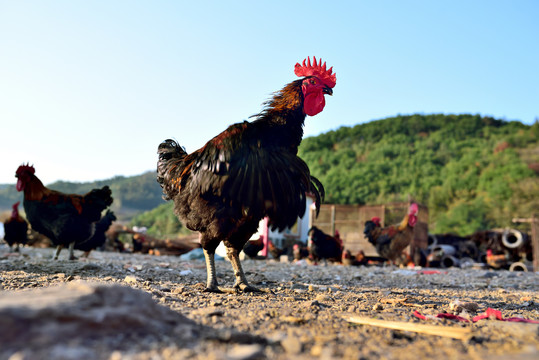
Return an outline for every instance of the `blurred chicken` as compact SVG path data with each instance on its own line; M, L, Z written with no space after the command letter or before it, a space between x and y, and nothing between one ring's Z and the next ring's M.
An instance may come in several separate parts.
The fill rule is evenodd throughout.
M26 220L19 215L18 208L20 202L16 202L16 203L12 205L12 210L11 217L4 222L4 239L12 250L14 245L16 244L15 252L19 252L19 245L23 245L27 243L27 238L28 224Z
M314 261L319 261L322 259L328 260L336 262L340 262L341 260L343 248L342 240L340 238L333 237L325 233L316 227L313 226L308 233L309 239L308 243L309 245L309 251L310 255Z
M373 218L365 223L364 234L370 243L375 246L377 252L381 257L385 258L395 264L402 260L403 256L403 251L411 242L413 238L414 227L417 221L418 205L414 203L410 205L409 210L400 223L395 225L391 225L383 228L381 227L379 218Z
M270 254L271 254L273 258L279 260L282 255L287 255L287 249L280 248L274 245L272 241L270 240L268 243L268 250Z
M58 255L64 246L69 245L69 260L75 260L73 252L75 243L85 242L94 234L96 222L100 220L102 211L112 204L111 189L107 186L100 189L95 189L84 195L66 194L46 188L35 174L34 166L22 165L16 170L17 184L17 191L24 191L24 207L28 221L34 230L48 237L57 247L54 259L58 259Z
M302 243L297 243L293 245L293 257L295 261L298 261L309 257L309 250L308 246L307 246Z
M355 265L355 256L352 256L350 250L346 249L342 252L342 257L341 261L343 265L348 266Z
M257 257L258 253L264 248L264 244L262 236L257 239L255 240L249 240L245 245L242 251L246 254L245 255L252 259L258 258Z
M94 235L89 239L81 243L75 243L75 249L84 251L83 257L87 258L92 250L96 249L104 245L107 239L106 234L107 231L113 222L117 219L115 215L112 211L108 210L107 211L104 216L96 223Z
M345 249L342 254L342 264L348 266L356 266L365 265L368 263L368 259L365 255L363 251L361 249L357 254L356 256L352 255L351 251L347 249Z

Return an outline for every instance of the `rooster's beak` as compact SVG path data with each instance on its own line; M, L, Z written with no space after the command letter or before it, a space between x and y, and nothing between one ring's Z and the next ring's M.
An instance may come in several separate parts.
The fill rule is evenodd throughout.
M325 88L324 86L323 93L326 94L327 94L331 96L333 93L332 89L331 88L326 86Z

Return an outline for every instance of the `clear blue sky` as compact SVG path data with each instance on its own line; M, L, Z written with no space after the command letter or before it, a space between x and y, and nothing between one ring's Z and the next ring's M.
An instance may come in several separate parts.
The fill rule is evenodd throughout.
M193 151L231 124L242 121L259 111L270 95L295 78L293 65L308 56L322 57L337 72L337 84L322 113L306 119L305 134L309 136L399 114L424 113L473 113L532 124L539 115L539 0L496 1L453 0L449 1L231 1L22 1L0 0L0 183L15 183L14 173L19 163L28 162L35 164L37 175L47 184L57 180L84 181L109 178L118 175L136 175L155 168L157 145L166 138L174 137L189 151Z

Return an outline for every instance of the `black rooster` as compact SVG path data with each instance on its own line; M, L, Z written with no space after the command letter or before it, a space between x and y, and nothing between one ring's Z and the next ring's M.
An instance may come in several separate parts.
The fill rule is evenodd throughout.
M12 212L11 217L4 222L4 239L11 249L15 243L16 245L15 251L19 252L19 245L22 244L22 245L26 244L27 240L28 224L26 220L19 215L18 208L20 202L16 202L16 203L12 205Z
M57 248L54 259L58 258L59 253L64 246L69 245L69 260L75 260L73 252L75 243L85 241L93 235L95 228L95 224L101 217L101 212L109 206L113 201L110 188L106 186L100 189L95 189L84 195L66 194L46 188L35 174L34 166L22 165L16 170L17 191L24 191L24 207L28 221L34 230L49 238Z
M252 259L256 259L258 255L258 254L264 247L264 243L262 237L257 238L259 239L253 240L249 240L245 245L242 251L246 254L245 255Z
M95 230L93 236L89 239L83 242L75 244L75 249L80 250L85 252L83 256L87 258L92 250L96 249L104 245L107 239L105 234L113 222L117 219L115 215L111 210L107 210L105 214L95 225Z
M310 256L314 261L319 261L322 259L328 260L336 262L340 262L341 260L343 250L343 246L342 242L339 238L330 236L314 226L308 231L309 241L308 240Z
M259 221L267 215L273 229L284 229L293 226L299 216L303 216L306 209L306 193L314 193L318 209L324 192L320 181L311 176L307 164L297 156L298 147L302 139L305 115L314 116L323 110L325 103L324 94L331 94L337 78L322 62L311 64L310 61L295 65L295 74L303 78L287 85L265 104L265 110L254 116L254 121L235 124L209 141L201 149L189 154L174 140L166 140L158 146L157 180L163 189L165 199L175 201L174 212L188 229L199 232L207 267L207 278L206 291L220 292L215 270L214 253L220 242L224 242L236 278L234 289L245 292L258 290L249 285L241 266L238 255L248 240L257 230Z

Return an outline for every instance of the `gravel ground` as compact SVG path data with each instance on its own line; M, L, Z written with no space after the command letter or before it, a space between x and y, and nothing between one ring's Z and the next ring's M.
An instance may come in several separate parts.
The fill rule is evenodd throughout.
M106 359L279 359L429 359L439 358L460 359L539 359L539 325L509 322L487 319L472 323L443 319L421 320L414 316L414 310L426 316L458 311L453 308L456 302L468 302L473 304L469 315L461 313L464 317L484 313L487 308L501 310L504 318L516 317L539 320L539 273L463 269L401 269L389 267L356 267L337 265L310 265L303 263L282 263L271 260L244 260L243 265L250 283L268 292L257 294L211 294L202 292L206 276L204 260L183 260L178 257L92 252L89 259L65 260L67 252L62 253L59 261L51 261L53 249L23 248L20 255L9 253L6 245L0 245L0 295L25 289L49 287L74 281L88 281L110 284L121 284L149 293L156 302L202 325L215 330L219 336L206 338L189 346L178 342L168 333L159 338L126 340L122 347L101 345L98 357ZM466 328L473 332L465 339L457 339L408 331L386 329L373 325L360 325L347 321L353 316L396 321L403 323L436 325L445 329ZM222 286L232 286L234 279L230 264L223 260L217 262L217 273ZM18 352L10 358L16 360L31 358ZM65 352L60 358L70 358Z

